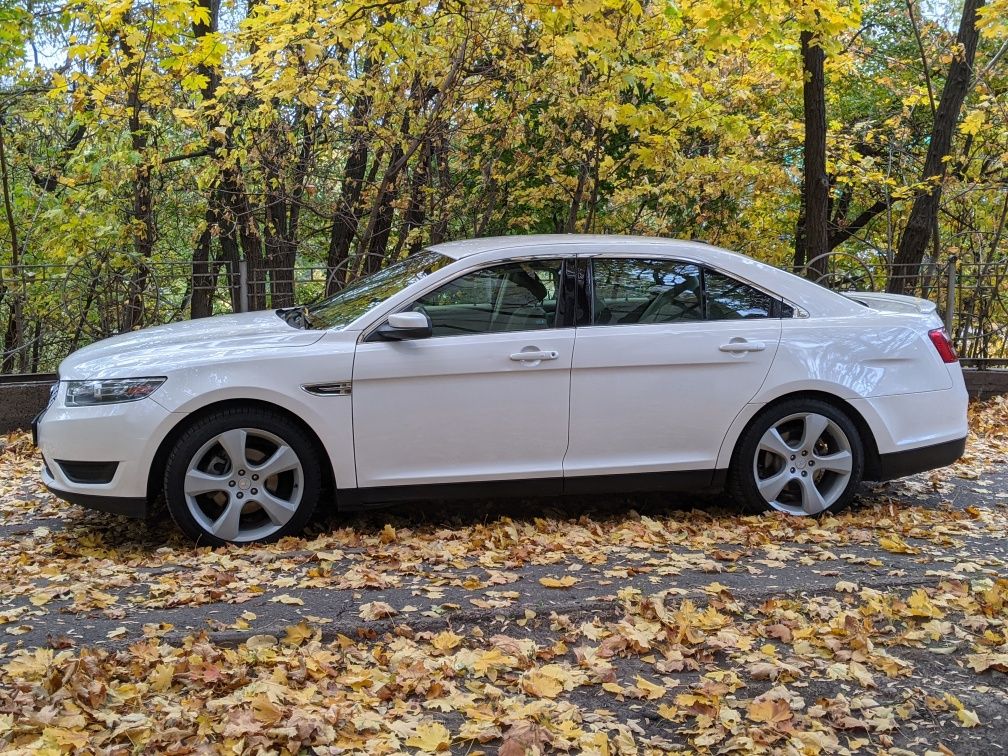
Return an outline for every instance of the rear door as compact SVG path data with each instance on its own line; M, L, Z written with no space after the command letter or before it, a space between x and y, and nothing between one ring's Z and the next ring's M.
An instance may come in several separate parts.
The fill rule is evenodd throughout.
M564 463L564 476L570 481L582 476L714 469L721 444L733 419L758 390L770 369L780 338L779 305L771 296L747 284L693 262L635 257L596 257L591 262L592 324L579 328L572 366L570 440Z

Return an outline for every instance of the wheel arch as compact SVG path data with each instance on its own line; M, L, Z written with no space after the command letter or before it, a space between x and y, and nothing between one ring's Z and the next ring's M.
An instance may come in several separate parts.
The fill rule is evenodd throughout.
M195 422L220 410L243 408L261 409L275 413L300 428L308 437L317 452L322 469L323 491L335 491L335 477L329 455L319 436L311 426L291 411L277 404L268 401L255 399L227 399L211 403L186 414L178 420L161 441L152 459L147 482L147 492L148 500L152 501L161 495L166 466L170 452L184 432Z
M864 480L877 480L880 473L880 457L877 442L869 424L859 410L843 398L825 391L813 390L801 390L787 393L775 398L760 407L735 435L731 442L730 464L734 465L741 442L752 425L767 412L783 403L798 399L810 399L822 401L842 412L854 423L863 446L864 456Z

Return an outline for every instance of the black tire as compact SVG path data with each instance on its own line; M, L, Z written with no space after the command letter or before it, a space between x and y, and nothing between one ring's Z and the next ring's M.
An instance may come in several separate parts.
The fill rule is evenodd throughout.
M757 487L756 456L763 436L773 427L786 418L804 413L821 415L834 423L845 436L850 449L851 461L850 480L827 508L815 514L835 514L847 507L854 498L864 473L864 445L857 427L845 413L833 405L821 400L796 398L774 405L757 416L745 430L736 445L729 471L726 487L728 493L747 511L784 510L774 506L765 499ZM802 512L792 512L798 516Z
M167 459L164 482L164 496L168 511L179 528L198 545L223 545L229 543L268 543L289 535L298 535L311 518L319 500L322 480L320 460L315 445L303 429L278 413L255 407L236 407L220 410L196 420L178 439ZM301 479L285 483L290 489L300 488L300 498L290 519L276 530L261 537L238 537L232 540L218 537L197 520L190 508L185 491L185 479L195 456L209 443L223 433L240 429L252 431L250 445L259 440L253 432L263 432L281 440L295 453L300 464ZM246 521L254 516L263 521L267 513L260 508L259 512L242 512L239 521ZM194 497L201 512L204 506L211 508L208 519L213 517L214 501ZM246 508L253 500L250 488ZM264 521L262 528L276 527ZM270 480L281 480L279 476ZM265 481L260 484L266 488Z

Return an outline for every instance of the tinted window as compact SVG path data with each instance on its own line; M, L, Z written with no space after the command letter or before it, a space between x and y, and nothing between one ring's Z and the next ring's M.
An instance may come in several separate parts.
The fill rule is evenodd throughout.
M675 322L702 319L701 274L698 265L668 260L615 259L596 259L593 263L593 325Z
M744 283L718 272L707 269L705 272L704 285L706 304L706 316L708 320L719 320L749 318L769 318L772 311L772 297Z
M431 318L434 337L483 333L537 330L554 327L556 315L556 298L560 277L562 260L541 260L521 263L510 263L480 270L457 278L418 299L410 309L424 312Z

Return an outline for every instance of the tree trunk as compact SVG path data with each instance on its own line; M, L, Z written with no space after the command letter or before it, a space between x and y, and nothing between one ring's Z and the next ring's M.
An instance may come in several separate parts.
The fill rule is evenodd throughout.
M205 215L205 227L201 233L193 254L193 261L191 285L190 318L195 319L212 315L213 292L215 288L216 274L211 272L210 258L213 235L212 230L216 220L213 208L215 191L208 203Z
M411 255L419 250L422 245L419 239L410 242L410 234L424 223L426 214L425 189L428 181L430 160L430 144L428 140L420 150L417 163L412 173L410 184L410 197L408 205L403 217L403 223L395 249L392 256L392 261L399 258L405 245L409 242Z
M365 133L365 126L371 114L372 98L363 92L355 98L349 122L350 146L344 166L340 195L333 218L327 253L327 281L326 292L328 296L342 288L349 281L349 251L357 232L362 210L360 202L369 155L369 140ZM365 79L372 64L369 58L365 58L363 69Z
M10 179L3 132L4 123L0 119L0 180L2 180L2 192L5 217L8 225L11 250L11 265L16 271L21 262L20 249L10 190ZM3 356L0 362L0 372L12 372L14 368L14 358L21 346L23 325L20 297L14 292L9 308L9 318L3 344ZM8 293L4 280L0 271L0 305L2 305Z
M147 286L149 271L146 262L152 255L154 244L154 223L151 167L147 157L149 142L147 131L140 118L144 106L140 91L143 61L131 60L134 51L130 43L123 37L119 44L128 61L126 68L127 78L132 84L127 95L127 106L129 110L128 123L131 147L140 157L140 162L134 170L132 209L133 220L135 224L134 237L134 249L138 263L138 268L131 278L129 286L129 299L120 323L120 331L125 332L131 331L143 324L144 292Z
M956 54L950 66L937 108L921 180L925 187L916 193L913 205L894 260L894 271L886 288L893 293L904 293L916 290L920 274L920 267L938 215L942 186L947 167L946 161L964 100L968 91L979 37L977 26L977 11L984 6L985 0L966 0L957 36L957 45L962 47L961 54Z
M828 230L829 196L829 181L826 170L826 130L824 62L824 51L814 39L810 31L802 31L801 44L803 61L804 141L804 169L803 188L804 220L801 246L796 242L796 267L807 266L807 276L814 281L824 275L827 269L827 256L829 251Z
M218 262L211 263L214 228L218 223L220 215L220 193L216 184L208 195L204 221L205 227L194 249L191 288L190 317L194 319L213 315L213 297L216 286ZM219 9L219 0L198 0L198 4L208 12L207 22L193 22L193 36L197 43L218 29ZM215 99L219 78L219 69L202 62L197 65L197 73L207 78L201 93L204 103L209 103ZM208 125L207 133L213 133L220 121L214 117Z

